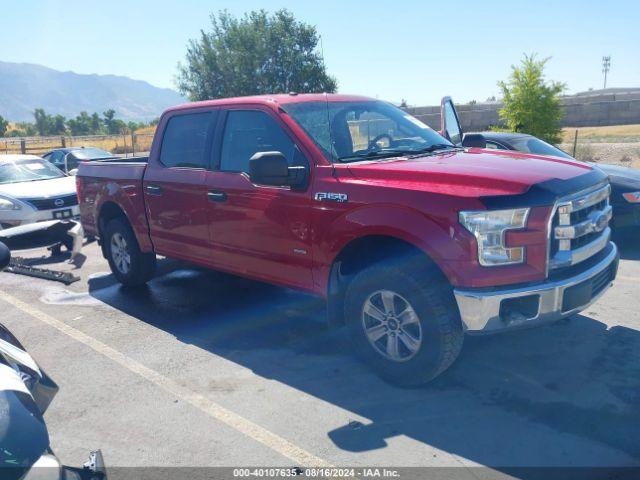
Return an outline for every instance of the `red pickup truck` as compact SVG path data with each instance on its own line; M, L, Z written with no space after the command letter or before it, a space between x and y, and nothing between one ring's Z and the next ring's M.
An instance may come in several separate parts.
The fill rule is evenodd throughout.
M80 164L77 180L82 222L86 233L97 236L114 275L123 285L140 285L152 278L156 255L180 259L215 269L310 292L327 298L329 324L346 324L357 350L385 379L405 385L424 383L445 370L459 354L465 333L493 332L557 320L582 310L609 288L617 272L618 251L609 240L609 186L605 173L571 160L511 152L459 147L462 134L451 99L443 100L441 134L389 103L363 97L321 94L291 94L215 100L188 104L169 109L162 115L148 158L96 161Z

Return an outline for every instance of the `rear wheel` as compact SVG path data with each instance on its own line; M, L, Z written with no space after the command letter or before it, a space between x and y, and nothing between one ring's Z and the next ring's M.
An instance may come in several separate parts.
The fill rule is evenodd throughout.
M387 381L406 386L423 384L436 377L452 364L461 350L464 335L458 309L450 286L440 273L431 269L409 269L405 271L384 265L374 265L363 270L356 275L348 286L345 299L345 316L352 339L360 356Z
M130 226L125 220L118 218L110 221L105 229L105 239L104 237L106 256L112 272L119 282L125 285L132 286L138 286L144 284L152 278L155 269L156 259L155 254L141 252L138 243Z

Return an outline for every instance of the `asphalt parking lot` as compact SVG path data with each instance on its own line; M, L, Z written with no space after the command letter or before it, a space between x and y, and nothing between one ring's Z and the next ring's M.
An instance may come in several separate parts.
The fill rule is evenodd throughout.
M85 263L75 271L82 279L71 286L0 272L2 320L61 388L46 415L52 447L64 463L76 466L90 449L101 448L108 466L289 466L307 464L357 466L425 466L468 467L484 465L502 469L515 466L640 466L640 246L631 244L623 249L618 279L612 289L587 311L568 320L535 329L487 337L466 338L462 355L453 367L429 386L415 389L398 389L380 380L350 354L349 343L342 330L326 330L323 302L307 295L166 260L160 262L158 276L145 288L131 291L116 284L95 242L84 247ZM61 258L43 258L38 262L50 268L74 269ZM46 256L45 250L27 252L30 257Z

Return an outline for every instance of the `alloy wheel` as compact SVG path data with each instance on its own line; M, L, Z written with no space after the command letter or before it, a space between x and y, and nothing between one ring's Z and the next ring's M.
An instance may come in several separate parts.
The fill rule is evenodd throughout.
M119 272L127 276L131 268L131 258L126 239L119 233L114 233L111 239L110 246L111 256L114 263Z
M406 361L414 357L420 349L422 342L422 330L418 316L410 303L399 294L390 290L380 290L373 293L365 300L362 311L362 324L367 339L376 352L388 359L398 362Z

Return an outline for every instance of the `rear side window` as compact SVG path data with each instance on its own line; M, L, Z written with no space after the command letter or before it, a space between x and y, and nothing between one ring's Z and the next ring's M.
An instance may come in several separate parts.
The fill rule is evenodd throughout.
M209 128L215 116L213 112L206 112L173 116L166 125L161 147L160 161L164 166L169 167L206 168L207 164L205 153Z
M220 169L224 171L249 173L249 160L256 152L280 151L287 159L290 166L304 161L292 140L287 135L276 121L263 111L253 111L231 110L228 114L223 138Z

